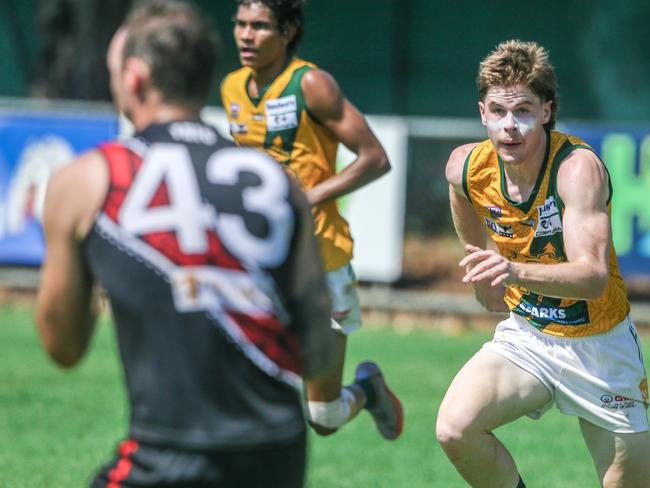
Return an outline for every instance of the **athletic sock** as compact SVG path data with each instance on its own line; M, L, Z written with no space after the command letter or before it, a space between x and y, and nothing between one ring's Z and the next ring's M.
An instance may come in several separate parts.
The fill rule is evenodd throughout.
M518 484L516 488L526 488L526 486L521 477L520 475Z
M354 384L358 385L364 391L366 398L366 402L364 408L372 408L376 401L376 396L375 391L369 378L362 378L364 379L357 380Z

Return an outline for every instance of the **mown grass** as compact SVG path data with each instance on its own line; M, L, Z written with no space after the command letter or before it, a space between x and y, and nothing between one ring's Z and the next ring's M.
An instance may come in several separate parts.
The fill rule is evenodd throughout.
M41 348L31 321L31 311L23 306L0 307L0 487L13 488L53 487L70 488L86 486L97 468L112 457L114 446L125 436L128 413L112 328L108 320L103 320L88 355L79 367L70 371L61 370L48 360ZM435 441L434 426L437 409L446 388L458 369L488 337L487 332L471 332L455 337L448 337L439 332L424 330L401 333L375 323L354 335L350 340L346 379L351 379L354 364L369 357L380 362L391 385L401 397L406 409L406 424L403 436L395 442L383 442L366 412L335 435L327 438L310 436L309 488L370 487L375 488L466 487ZM497 435L511 450L529 487L569 486L576 488L598 486L588 453L580 436L577 421L552 410L539 423L525 418L497 431ZM650 350L646 339L645 355L650 358Z

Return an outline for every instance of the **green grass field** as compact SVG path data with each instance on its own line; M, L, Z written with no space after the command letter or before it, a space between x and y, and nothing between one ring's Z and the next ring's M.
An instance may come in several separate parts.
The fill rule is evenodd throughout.
M60 370L45 357L31 322L31 311L24 307L2 307L0 311L0 488L72 488L86 486L98 466L109 459L117 442L125 436L127 417L125 398L112 330L107 320L102 323L88 355L79 367L71 371ZM347 379L351 377L354 364L370 357L380 361L391 384L402 398L406 412L406 424L403 436L394 443L383 442L366 412L334 436L326 438L310 437L309 488L367 487L374 488L465 487L437 444L434 433L436 411L446 387L463 362L489 337L487 333L472 332L458 337L449 337L434 331L417 331L399 334L387 327L368 327L353 336L350 342ZM552 410L538 423L526 418L498 430L497 434L512 451L529 488L569 486L575 488L598 486L588 453L579 434L577 421ZM650 355L646 339L646 359Z

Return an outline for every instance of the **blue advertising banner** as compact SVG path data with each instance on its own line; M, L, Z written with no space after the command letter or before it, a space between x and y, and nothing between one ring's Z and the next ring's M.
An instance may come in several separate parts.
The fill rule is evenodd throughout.
M108 112L31 112L16 110L0 111L0 265L41 265L44 249L40 220L47 182L54 170L73 159L77 154L91 148L101 142L115 139L118 129L117 116Z
M0 110L0 265L40 265L44 249L40 219L47 181L55 169L68 162L77 154L116 137L119 129L117 117L112 112L73 111L41 112L17 110ZM612 220L614 240L621 270L627 277L650 278L650 126L576 123L571 122L562 125L561 130L582 138L596 150L608 167L614 188Z
M650 127L582 124L571 123L563 126L562 130L585 140L602 158L608 169L614 189L612 204L612 223L614 243L622 273L628 277L650 278Z

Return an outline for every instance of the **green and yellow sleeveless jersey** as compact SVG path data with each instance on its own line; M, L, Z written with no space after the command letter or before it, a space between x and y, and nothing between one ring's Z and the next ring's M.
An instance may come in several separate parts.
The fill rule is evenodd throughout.
M547 143L545 157L533 191L527 201L515 202L508 197L503 164L490 140L483 141L470 152L464 164L463 188L474 208L481 217L491 238L496 244L500 253L511 261L526 263L558 264L567 261L563 239L563 221L564 205L557 191L557 172L562 161L576 148L592 149L580 139L555 131L547 132ZM630 308L624 283L619 271L613 243L611 242L607 288L599 298L592 300L575 300L546 297L519 286L507 286L505 296L505 301L510 310L528 320L532 325L546 333L564 337L583 337L602 333L611 329L623 320L629 312ZM611 214L611 199L612 189L610 181L610 193L608 207Z
M248 87L252 72L250 68L243 67L229 74L222 83L221 90L223 103L230 125L230 132L238 145L256 148L266 152L282 165L299 180L305 191L334 175L338 142L308 111L300 85L302 77L307 70L318 69L315 65L295 57L288 65L265 89L257 99L249 96ZM347 221L340 215L335 200L314 207L313 212L316 230L325 269L329 271L344 265L352 259L353 242Z

